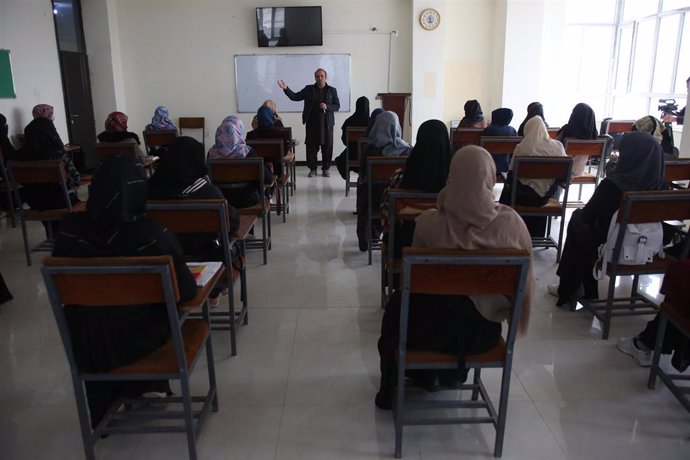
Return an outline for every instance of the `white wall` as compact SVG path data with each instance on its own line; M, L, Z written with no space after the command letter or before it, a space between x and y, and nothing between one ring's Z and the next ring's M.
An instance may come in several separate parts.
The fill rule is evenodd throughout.
M444 60L442 64L445 75L444 84L444 107L443 120L461 119L464 114L463 106L467 99L477 99L485 112L489 112L494 102L500 95L493 95L490 83L493 73L493 61L494 49L493 30L495 2L491 0L448 0L446 7L446 19Z
M64 142L68 141L64 103L55 33L51 5L48 0L0 0L0 48L10 49L16 95L16 99L0 99L0 110L7 118L11 136L23 132L23 127L32 120L31 110L35 105L43 103L51 105L55 108L55 125Z
M237 112L233 63L235 54L272 53L348 53L352 55L352 107L356 98L363 95L370 99L372 109L381 105L375 99L376 93L388 91L387 67L389 51L389 35L369 31L374 27L381 31L397 30L400 35L392 40L392 59L391 92L411 92L411 57L410 0L331 0L322 3L323 11L324 46L291 48L276 50L257 47L255 16L256 2L249 0L220 1L216 0L115 0L110 23L116 22L117 34L110 33L110 45L113 52L119 47L119 59L90 61L93 76L104 75L110 65L122 75L123 98L107 96L126 106L116 107L129 115L131 131L141 132L157 105L167 105L175 122L179 116L205 116L207 126L207 147L213 140L215 129L223 118ZM301 141L305 138L300 113L285 113L284 117L286 126L292 126L294 136ZM304 69L304 81L287 83L295 87L313 82L313 69ZM265 0L259 6L284 6L284 0ZM103 117L116 108L99 107L96 117ZM313 5L313 0L290 1L290 6ZM338 113L335 120L338 129L349 113ZM111 83L105 78L92 83L102 88ZM247 126L253 114L238 114ZM117 82L106 92L117 94ZM298 159L303 159L304 151L302 146L298 151ZM97 118L96 122L99 127L104 120ZM91 47L87 32L87 49Z
M411 135L416 132L420 124L429 119L444 119L445 93L445 84L444 80L445 70L443 65L446 29L453 26L453 22L446 13L446 0L414 0L411 19L413 35L412 96L412 131L406 126L404 130L411 140L415 138ZM426 30L420 26L419 17L422 11L427 8L435 8L442 18L436 30Z

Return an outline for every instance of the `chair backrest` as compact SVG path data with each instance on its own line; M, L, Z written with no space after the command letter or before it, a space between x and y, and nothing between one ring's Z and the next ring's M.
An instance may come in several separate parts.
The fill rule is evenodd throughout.
M602 134L607 134L611 135L618 134L623 134L632 131L633 124L635 123L635 120L617 120L609 119L604 122L604 128Z
M205 117L179 117L178 124L179 129L180 127L180 134L182 134L184 128L191 129L205 129Z
M571 138L565 138L565 151L567 155L572 157L576 156L585 155L591 158L599 158L602 165L605 160L605 154L607 142L607 139L602 138L587 140Z
M295 141L292 136L292 127L276 127L277 130L281 131L285 149L285 154L289 151L294 151Z
M132 156L137 162L139 161L137 149L137 144L133 142L113 142L111 143L95 143L95 149L97 158L101 161L106 157L112 155L117 155L119 154Z
M512 303L512 310L506 342L507 354L511 352L516 334L526 288L530 257L526 250L510 249L475 250L469 251L433 248L403 248L402 283L402 303L400 323L400 337L405 338L407 330L410 294L427 294L461 296L491 294L505 295ZM405 361L406 345L405 340L400 340L398 352L401 361Z
M652 222L659 222L671 220L677 220L682 221L690 219L690 190L658 190L656 191L647 191L625 192L621 200L618 215L618 222L624 224L628 224Z
M173 129L168 130L146 130L143 132L143 136L147 154L149 154L150 148L154 146L168 146L174 141L177 136L177 130Z
M560 131L561 128L559 127L548 127L547 130L548 134L551 139L556 139L559 131Z
M522 137L518 136L481 136L479 140L479 145L487 150L491 154L512 154L515 148L523 139Z
M347 141L346 147L351 143L356 143L362 138L366 137L366 132L367 128L363 127L347 126L346 129L346 143Z
M561 210L561 214L565 214L565 204L568 198L569 186L571 180L573 160L571 157L525 157L519 156L513 158L512 183L510 203L512 207L516 205L518 185L517 184L518 179L548 179L556 181L564 190L561 199L564 205Z
M10 161L7 163L9 180L11 184L18 184L23 186L35 184L56 184L61 188L67 209L72 210L72 207L68 192L65 166L62 160L58 159L56 160L28 161ZM16 196L18 204L20 201L20 196ZM15 187L15 192L19 191Z
M252 148L257 155L267 160L282 161L285 154L285 147L283 139L247 139L246 144Z
M664 180L668 182L690 180L690 159L681 159L679 160L666 160L664 167Z
M170 321L177 321L177 303L179 299L179 293L171 256L151 256L145 257L73 258L49 257L44 260L42 272L48 296L70 364L73 368L77 368L74 356L70 332L63 309L63 305L100 306L120 306L159 303L166 304Z
M201 142L205 147L205 117L179 117L178 124L180 135L190 135L188 134L184 134L184 130L186 129L201 130Z
M367 180L371 183L383 183L388 181L388 180L397 169L404 168L408 157L407 156L399 157L371 156L366 159L367 163Z
M231 246L230 234L230 227L228 207L226 199L208 199L204 200L159 200L147 202L147 214L162 226L175 234L200 233L217 234L224 253L224 262L228 271L232 272ZM187 254L193 256L196 254Z
M451 144L454 149L467 145L475 144L478 145L481 137L481 132L484 130L480 128L462 128L458 127L451 131Z
M264 162L262 158L245 158L243 159L212 159L207 161L207 166L211 180L214 184L220 188L226 188L230 185L237 183L248 182L256 182L259 190L263 190L264 170Z

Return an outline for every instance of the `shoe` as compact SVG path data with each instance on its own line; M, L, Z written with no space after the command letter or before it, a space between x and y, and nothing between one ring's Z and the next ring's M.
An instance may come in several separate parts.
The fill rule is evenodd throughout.
M330 177L330 173L329 170L322 170L322 176L325 177Z
M208 303L210 308L215 308L219 306L220 302L220 294L215 297L209 297L208 299Z
M642 367L650 367L652 362L653 351L648 349L634 337L625 337L618 340L617 347L620 351L632 357L636 363Z
M317 175L317 174L316 170L313 169L309 171L308 176L309 178L314 177Z
M392 395L381 393L383 392L378 392L375 397L375 404L377 408L384 410L392 410Z

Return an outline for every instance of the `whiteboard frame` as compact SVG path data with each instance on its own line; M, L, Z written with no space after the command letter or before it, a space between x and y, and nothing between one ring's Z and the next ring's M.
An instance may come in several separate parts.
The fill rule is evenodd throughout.
M301 113L303 109L303 101L294 102L287 98L277 85L278 77L266 82L266 90L253 101L248 103L242 95L247 93L247 88L239 88L245 83L240 81L237 61L248 58L264 59L287 58L313 58L313 70L309 70L309 74L319 67L325 67L319 63L320 58L343 57L347 58L347 86L339 85L337 81L344 81L336 79L333 86L337 89L341 107L339 112L350 112L352 105L351 101L352 87L352 56L348 53L301 53L299 54L238 54L234 56L235 86L237 113L255 113L265 99L272 99L277 103L279 113ZM295 93L301 90L304 86L310 84L311 80L301 81L289 81L285 80L291 75L282 78Z

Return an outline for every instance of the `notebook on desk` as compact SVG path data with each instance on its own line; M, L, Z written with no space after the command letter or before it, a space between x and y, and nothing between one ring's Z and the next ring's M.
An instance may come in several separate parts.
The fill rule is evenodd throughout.
M195 280L197 286L202 287L222 268L222 262L209 261L207 262L190 262L186 263Z

